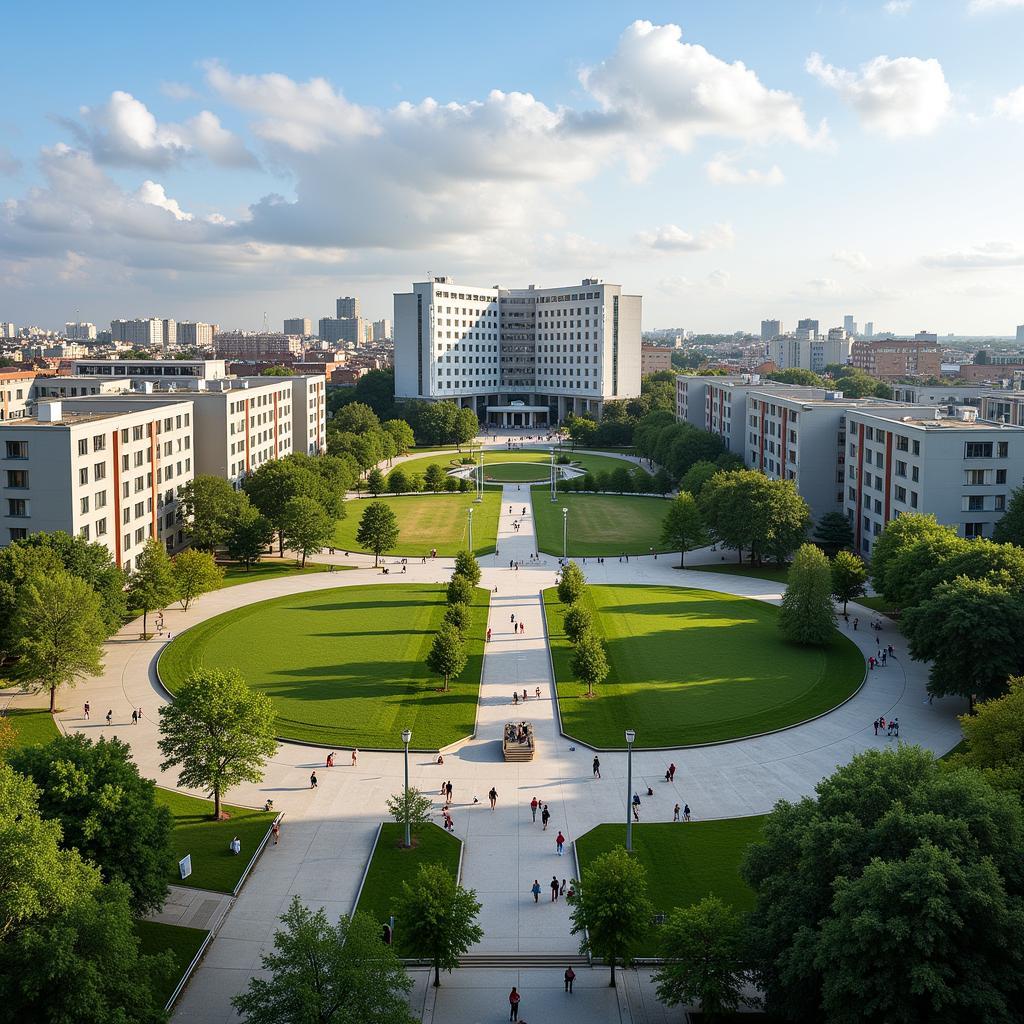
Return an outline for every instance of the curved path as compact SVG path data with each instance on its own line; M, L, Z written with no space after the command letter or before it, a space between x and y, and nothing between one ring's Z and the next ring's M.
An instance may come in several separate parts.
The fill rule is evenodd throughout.
M557 732L539 592L554 582L555 561L545 556L530 564L534 543L529 491L510 486L504 492L497 554L482 559L483 585L494 589L489 621L494 634L485 659L476 736L447 750L443 767L429 755L411 755L411 785L435 795L445 779L453 780L455 830L466 842L463 882L482 898L483 953L576 952L564 902L535 905L527 892L534 879L572 877L574 861L555 856L554 837L561 828L570 841L599 823L622 821L626 810L624 753L601 754L603 780L591 777L592 751L577 743L575 751ZM295 895L335 916L350 911L378 821L385 817L385 798L402 786L402 754L363 752L355 769L341 756L338 768L319 770L320 788L308 790L309 770L323 766L323 749L283 743L268 765L264 782L231 790L231 802L259 806L269 795L285 814L280 846L270 847L258 863L177 1008L176 1020L197 1022L234 1020L228 998L246 986L287 902ZM653 786L656 796L644 801L644 820L670 820L674 802L689 802L696 819L764 813L778 800L807 796L821 778L859 752L895 742L872 733L871 721L880 714L900 717L902 738L943 753L959 742L961 702L946 699L929 705L925 693L926 667L903 658L899 634L889 626L882 639L895 644L897 657L886 669L870 673L862 690L843 706L820 719L770 735L700 748L634 753L634 788ZM61 729L93 735L116 735L129 742L142 772L172 788L176 777L160 771L155 712L165 699L156 678L155 661L166 638L140 643L136 624L109 641L103 675L62 696L68 709L57 716ZM167 610L164 620L171 633L240 605L290 593L385 581L363 557L349 560L363 567L342 573L306 575L237 586L204 596L187 611ZM707 588L773 602L780 598L778 585L748 578L675 569L671 559L642 557L584 567L593 583L634 582ZM504 720L528 716L537 731L537 755L533 763L507 764L501 760L500 739ZM452 561L411 564L402 582L439 582L449 577ZM549 806L553 817L546 833L532 820L528 804L533 795ZM512 710L511 691L539 687L543 697ZM872 636L865 630L850 634L866 653L873 652ZM662 777L670 759L678 765L675 783L667 786ZM95 711L91 722L84 722L79 708L87 697ZM489 811L486 795L493 784L499 794L497 811ZM511 634L510 615L527 624L525 635ZM130 725L132 707L144 709L141 725ZM878 616L865 608L854 606L863 623ZM112 708L115 724L107 730L102 716ZM509 559L523 562L520 570L509 569Z

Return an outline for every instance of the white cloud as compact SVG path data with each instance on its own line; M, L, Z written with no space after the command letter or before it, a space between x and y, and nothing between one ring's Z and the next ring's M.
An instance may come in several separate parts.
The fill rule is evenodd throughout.
M1024 266L1024 249L1015 243L998 241L993 241L974 245L961 250L947 250L926 256L921 260L924 265L932 268L966 270Z
M137 198L143 203L160 208L172 214L177 221L189 221L193 220L193 215L182 210L177 201L166 195L163 185L147 179L139 188L136 193Z
M695 283L689 278L681 275L663 279L658 282L658 289L663 292L670 295L680 295L685 294L690 291L695 287Z
M871 263L863 252L854 250L839 249L832 252L832 259L849 267L860 272L871 268Z
M1024 8L1024 0L970 0L968 7L968 12L972 14L978 14L996 11Z
M716 185L726 184L731 185L757 185L776 186L784 183L785 177L778 165L772 165L767 171L754 168L742 169L735 166L735 158L724 154L717 154L706 166L706 172L709 180Z
M189 84L173 81L165 81L160 84L160 90L162 94L171 99L176 100L186 100L199 98L197 93Z
M883 6L883 10L888 14L898 16L902 16L908 14L912 6L913 0L888 0Z
M933 58L897 57L878 56L865 64L856 72L826 64L820 54L813 53L806 62L807 71L841 96L857 113L865 129L895 138L930 134L950 111L951 92L939 62Z
M734 241L734 232L729 224L719 224L695 234L688 232L673 224L668 224L651 231L638 233L637 240L643 245L660 251L688 252L701 251L718 248L731 247Z
M1004 96L996 97L993 103L993 112L995 116L1016 122L1024 122L1024 85L1021 85Z
M731 274L727 271L719 269L711 272L707 275L707 281L710 286L720 288L727 286L731 279Z

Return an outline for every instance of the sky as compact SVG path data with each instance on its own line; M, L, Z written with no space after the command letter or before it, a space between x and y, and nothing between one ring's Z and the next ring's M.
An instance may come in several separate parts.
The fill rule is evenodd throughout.
M760 319L813 317L832 327L847 313L881 331L1008 335L1024 320L1024 0L783 0L677 0L669 3L521 2L497 8L477 3L182 2L168 8L114 2L14 4L4 14L4 90L0 105L0 319L55 328L67 321L155 315L253 329L293 316L329 316L337 295L359 295L366 317L392 316L392 293L441 272L469 285L554 286L594 275L643 296L643 327L681 327L700 332L757 331Z

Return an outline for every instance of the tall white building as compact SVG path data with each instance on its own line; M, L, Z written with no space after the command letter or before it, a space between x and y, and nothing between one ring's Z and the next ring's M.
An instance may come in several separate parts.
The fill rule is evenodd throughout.
M64 326L64 334L67 339L73 341L82 341L95 340L97 336L97 330L95 324L87 322L76 323L68 322Z
M217 332L219 325L202 322L178 322L176 329L177 344L181 346L211 348L214 342L214 336Z
M844 317L843 329L850 335L855 335L858 333L857 324L853 315L847 313Z
M780 369L803 368L820 374L828 364L845 364L849 362L852 344L843 328L832 328L827 337L811 336L810 329L801 329L795 334L778 337L767 342L765 352L767 357Z
M120 342L144 348L173 348L177 343L177 326L175 319L146 318L130 320L122 319L111 321L111 340L116 343Z
M391 340L392 336L392 321L386 318L373 322L371 338L372 341L378 341Z
M414 284L411 292L394 294L396 398L449 399L476 412L480 420L494 425L527 426L555 424L571 413L601 417L605 401L639 396L641 376L641 296L623 294L620 286L589 279L568 287L511 289L456 284L452 278L443 276Z

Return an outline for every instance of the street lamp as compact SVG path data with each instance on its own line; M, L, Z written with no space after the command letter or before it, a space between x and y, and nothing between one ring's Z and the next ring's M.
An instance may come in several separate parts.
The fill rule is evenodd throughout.
M483 499L483 474L484 470L483 455L483 448L478 449L478 457L475 475L476 481L476 493L475 503L482 503Z
M550 457L551 461L550 468L550 499L552 503L556 502L556 474L555 451L554 447L550 447Z
M473 542L473 514L474 510L471 505L468 509L468 536L469 542L468 549L471 554L474 551Z
M563 515L563 559L567 559L567 524L568 508L563 507L562 511Z
M632 852L632 745L635 740L636 734L634 730L626 729L625 734L627 745L627 787L626 824L626 852Z
M405 848L411 848L411 827L409 811L409 744L411 740L411 730L405 729L402 734L402 738L404 745L404 777L405 781L404 794L405 824Z

